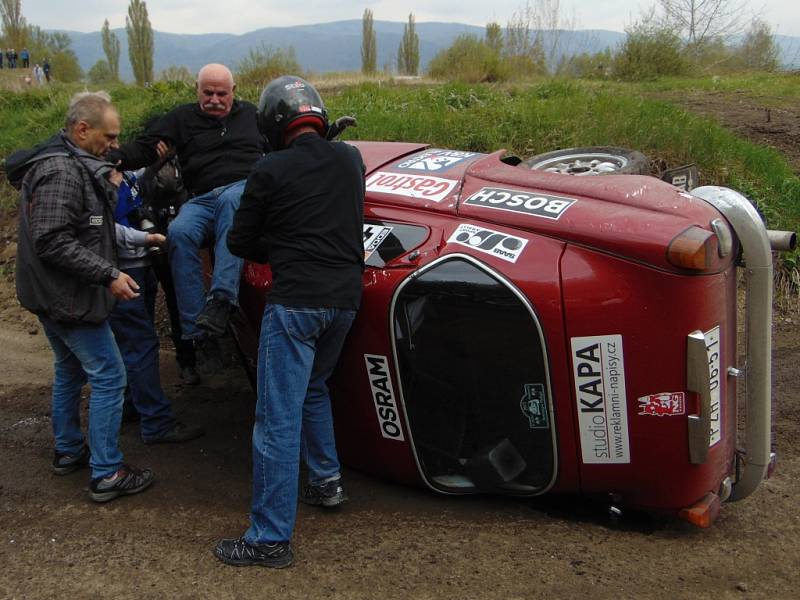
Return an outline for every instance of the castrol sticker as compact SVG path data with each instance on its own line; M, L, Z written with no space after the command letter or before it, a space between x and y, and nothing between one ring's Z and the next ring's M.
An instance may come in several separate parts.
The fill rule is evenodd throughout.
M399 415L386 356L365 354L365 361L380 430L383 437L391 440L404 441L404 437L400 423Z
M623 349L621 334L571 338L571 347L582 457L585 464L624 464L630 462L629 442Z
M366 181L366 188L367 192L373 192L397 195L422 200L428 200L438 202L446 198L452 191L459 181L424 175L392 173L379 171L372 174Z
M710 388L710 426L709 447L713 446L720 442L722 438L721 400L720 359L721 350L720 343L720 327L718 326L704 334L708 359Z

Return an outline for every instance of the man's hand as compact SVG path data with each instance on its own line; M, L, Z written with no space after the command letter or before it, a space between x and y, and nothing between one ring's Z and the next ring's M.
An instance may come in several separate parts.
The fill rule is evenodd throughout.
M155 148L159 159L162 159L170 153L171 149L168 143L163 140L159 140Z
M108 175L108 179L110 183L112 183L115 187L119 187L123 180L123 176L122 172L115 168L110 171ZM118 161L117 165L118 167L120 163Z
M148 246L164 246L166 243L166 238L163 234L157 233L151 233L147 235L146 242Z
M110 291L115 298L122 300L130 300L139 297L138 290L140 289L136 281L124 272L120 272L119 276L111 281L109 288Z

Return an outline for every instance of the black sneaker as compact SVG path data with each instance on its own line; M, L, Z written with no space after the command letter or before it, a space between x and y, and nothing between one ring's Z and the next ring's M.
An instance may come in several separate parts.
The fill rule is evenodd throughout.
M348 498L340 479L336 479L319 485L308 484L299 498L306 504L328 507L336 507L346 502Z
M53 470L56 475L65 475L73 472L88 464L90 457L90 449L84 444L77 454L65 454L55 453L53 461Z
M197 318L195 323L197 327L207 332L212 336L221 337L226 333L229 320L235 308L228 299L221 295L214 293L207 301L206 305L203 310Z
M192 440L204 435L205 430L202 426L196 425L188 425L178 421L173 427L161 435L155 438L142 440L146 444L169 443L180 443Z
M275 568L284 568L290 566L293 562L293 553L289 542L277 542L272 544L252 545L245 541L243 536L237 539L224 539L219 541L214 549L215 556L224 563L235 566L249 566L254 565Z
M187 366L185 367L181 367L179 374L184 384L192 386L200 385L201 381L200 376L196 370L195 366Z
M199 373L204 376L211 376L220 371L225 367L224 357L217 338L206 335L195 340L196 368Z
M122 495L129 495L141 492L148 488L154 481L154 473L149 469L139 469L131 465L124 464L117 472L109 477L93 479L90 486L90 498L96 502L106 502L114 499Z

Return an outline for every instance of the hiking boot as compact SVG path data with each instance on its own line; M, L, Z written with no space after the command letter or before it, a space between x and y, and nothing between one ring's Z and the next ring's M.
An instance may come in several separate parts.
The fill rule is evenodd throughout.
M202 426L196 425L188 425L178 421L173 427L157 437L143 440L144 444L171 443L180 443L192 440L204 435L205 430Z
M217 338L206 335L195 340L196 368L199 373L204 376L209 376L213 375L224 368L225 364L223 354Z
M270 544L252 545L245 541L243 536L237 539L224 539L219 541L214 549L215 556L224 563L235 566L249 566L254 565L275 568L282 568L290 566L294 560L290 542L278 542Z
M129 495L141 492L148 488L154 481L153 472L149 469L139 469L131 465L124 464L120 469L111 476L93 479L90 485L90 498L96 502L107 502L123 495Z
M198 328L207 332L212 336L221 337L226 333L229 320L235 308L233 304L226 298L220 294L214 293L207 301L206 305L203 310L197 318L195 323Z
M317 485L307 484L300 497L301 501L307 504L328 507L336 507L346 502L348 498L340 479L336 479Z
M65 475L73 472L88 464L90 457L90 449L84 444L77 454L55 453L53 461L53 470L56 475Z
M180 368L179 374L184 384L192 386L200 385L201 381L200 376L196 370L195 366L188 366Z

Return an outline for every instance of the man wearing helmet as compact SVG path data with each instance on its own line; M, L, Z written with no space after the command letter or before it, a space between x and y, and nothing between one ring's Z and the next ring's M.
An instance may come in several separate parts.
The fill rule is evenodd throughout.
M217 338L225 333L230 315L238 303L239 282L243 261L229 252L225 241L248 174L253 165L269 149L263 135L252 125L256 117L256 107L248 102L236 100L234 94L236 87L230 70L222 64L207 64L199 71L196 86L198 102L178 106L153 124L143 135L108 155L111 162L121 161L121 168L131 170L153 164L158 157L158 142L165 141L174 147L179 158L183 179L190 198L170 225L168 233L169 256L184 339L195 340L198 370L208 375L223 366ZM213 246L215 264L208 297L204 289L200 249L210 242Z
M359 151L348 144L326 140L329 127L322 99L308 82L290 75L270 82L262 93L258 108L258 127L267 137L273 151L258 162L249 177L228 238L229 250L236 255L272 266L273 282L263 316L259 345L257 401L253 439L253 494L250 526L241 538L220 540L214 554L226 564L284 567L292 563L291 538L295 522L300 452L310 474L302 498L305 502L331 508L346 500L335 446L330 401L327 384L360 303L363 254L364 165Z

